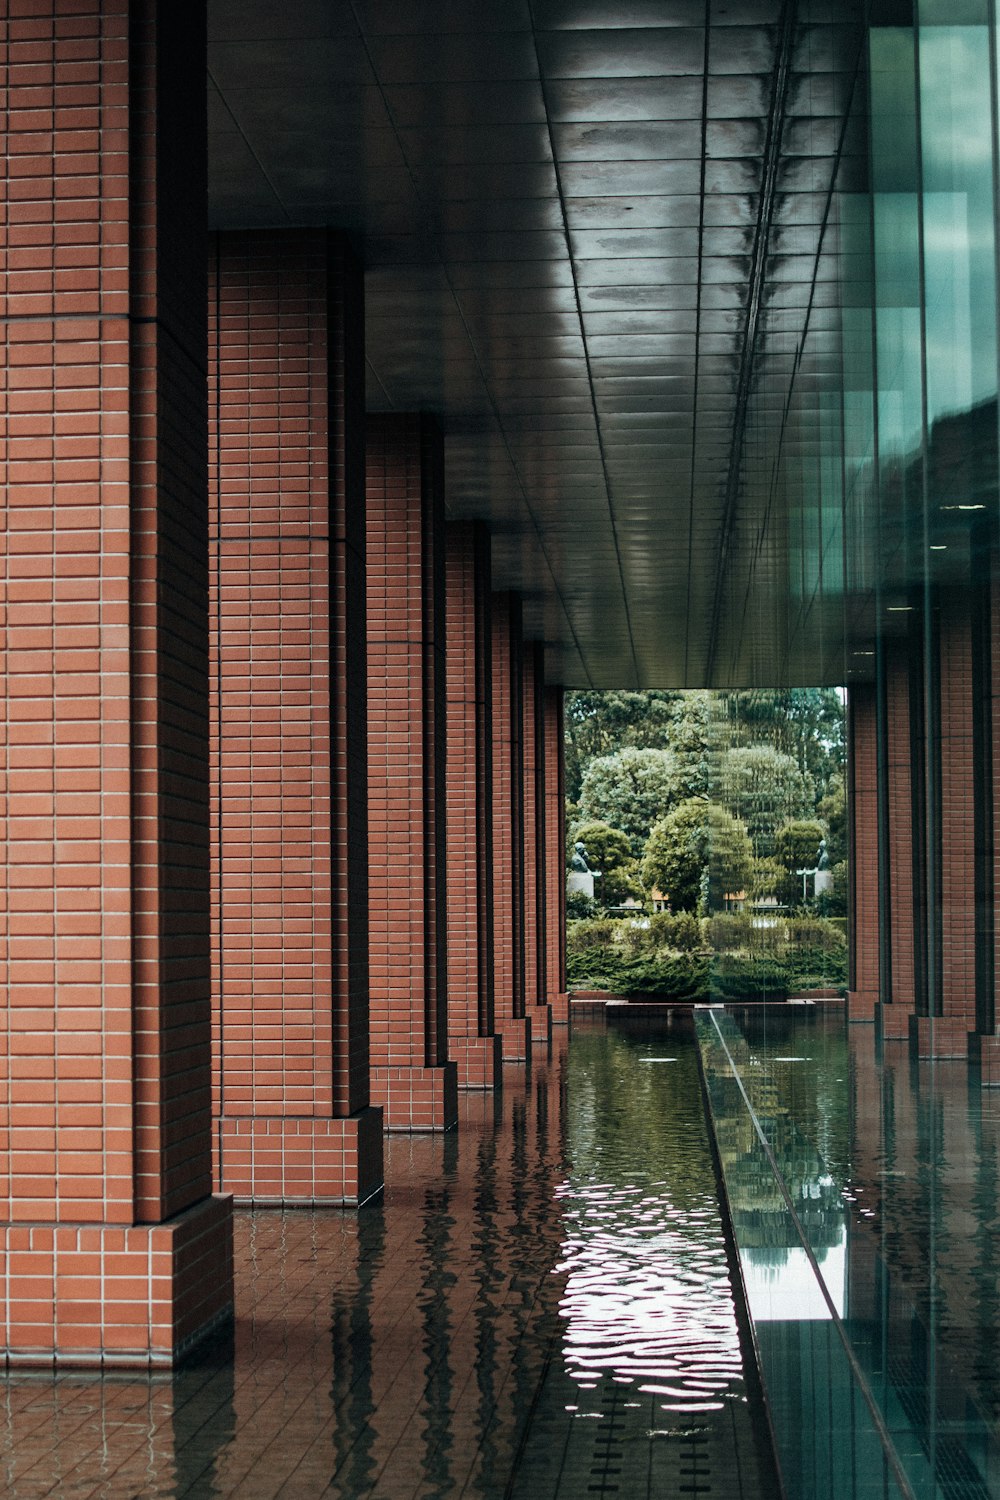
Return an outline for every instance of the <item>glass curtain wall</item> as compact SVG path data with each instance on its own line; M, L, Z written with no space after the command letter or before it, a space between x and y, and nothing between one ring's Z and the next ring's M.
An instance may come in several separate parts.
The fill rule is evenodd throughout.
M856 922L877 932L873 1027L786 1008L701 1016L703 1052L789 1496L983 1497L1000 1493L1000 1280L995 1253L1000 1180L1000 1097L968 1059L996 1035L994 756L998 486L998 34L996 0L874 0L867 75L870 192L834 195L827 239L842 276L836 347L823 348L822 320L809 326L777 476L801 560L788 590L801 612L830 607L833 578L841 580L847 679L875 727L866 809L877 829L877 879L855 887ZM761 1180L784 1187L764 1240ZM812 1268L796 1282L796 1256Z
M993 1031L992 792L988 724L976 721L990 711L990 584L997 522L996 46L995 6L986 0L921 0L912 10L897 4L876 7L869 40L878 578L873 641L878 653L880 760L891 796L894 775L910 781L913 836L911 849L885 845L893 807L882 805L882 1001L898 1004L893 968L906 956L890 941L894 921L897 928L911 929L922 959L912 976L894 975L916 991L910 999L932 1028L936 1020L968 1015L973 1000L978 1030ZM898 889L912 886L912 910L902 910ZM961 723L960 692L974 707ZM908 728L909 766L898 742ZM908 724L899 722L898 704L905 698ZM959 973L960 950L968 955L967 972Z

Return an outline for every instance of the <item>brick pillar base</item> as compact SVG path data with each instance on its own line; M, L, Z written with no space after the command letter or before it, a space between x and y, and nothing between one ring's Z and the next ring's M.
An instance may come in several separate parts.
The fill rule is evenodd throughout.
M548 1003L532 1007L531 1041L533 1046L551 1044L553 1029L552 1006Z
M513 1062L525 1061L530 1055L532 1040L532 1019L528 1016L507 1019L498 1024L497 1028L501 1038L502 1048L502 1057L504 1061Z
M0 1271L7 1289L3 1329L3 1357L7 1366L142 1367L172 1367L211 1331L232 1317L232 1200L213 1196L161 1224L132 1226L118 1225L45 1226L21 1224L0 1226Z
M912 1003L894 1002L890 1004L881 1004L878 1008L878 1022L880 1034L884 1041L908 1041L910 1034L910 1023L913 1017Z
M911 1052L919 1059L936 1059L959 1058L966 1060L969 1055L969 1024L963 1017L945 1016L911 1016L909 1037Z
M451 1038L449 1045L457 1070L458 1087L462 1089L491 1088L500 1084L502 1076L502 1040L497 1034L485 1037Z
M979 1080L982 1087L1000 1087L1000 1036L971 1033L968 1038L968 1054L970 1063L979 1068Z
M569 1023L569 995L567 991L550 997L549 1005L551 1020L554 1025L564 1025Z
M874 1022L879 1001L879 995L877 991L871 990L849 990L846 997L847 1003L847 1017L849 1022L862 1022L869 1023Z
M368 1107L347 1118L271 1117L222 1118L217 1125L220 1175L238 1203L268 1206L359 1205L374 1195L383 1186L382 1111Z
M456 1064L450 1061L445 1064L427 1067L411 1066L373 1066L371 1072L372 1093L383 1102L385 1129L393 1131L451 1130L458 1122L458 1079Z

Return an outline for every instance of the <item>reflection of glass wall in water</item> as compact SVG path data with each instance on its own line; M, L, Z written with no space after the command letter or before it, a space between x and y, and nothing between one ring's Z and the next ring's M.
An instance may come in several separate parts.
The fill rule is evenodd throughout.
M1000 1275L995 1253L1000 1187L996 1090L971 1088L965 1062L919 1063L896 1045L876 1056L871 1027L845 1025L841 1007L754 1007L699 1012L697 1027L734 1224L789 1500L847 1500L906 1495L925 1500L984 1500L998 1491L998 1327Z

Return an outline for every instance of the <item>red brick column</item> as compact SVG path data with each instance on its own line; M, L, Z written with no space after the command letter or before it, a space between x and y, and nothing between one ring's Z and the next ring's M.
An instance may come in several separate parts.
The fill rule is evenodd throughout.
M265 1203L359 1202L382 1185L381 1112L368 1107L363 350L362 279L342 240L320 229L220 234L212 242L210 261L211 571L213 726L213 962L215 1021L217 1171L221 1185L242 1201Z
M886 1039L907 1040L916 999L914 896L912 751L911 739L910 672L907 643L894 642L886 646L885 691L886 750L885 754L889 860L890 962L890 984L882 988L881 1033Z
M5 248L3 535L1 550L0 917L3 938L0 1115L0 1336L7 1361L170 1364L232 1308L231 1206L211 1193L206 512L204 9L165 4L58 0L5 6L0 21L0 66L6 106L0 222Z
M501 1079L501 1040L493 1031L494 989L491 884L493 870L490 612L490 546L488 530L480 523L455 522L446 527L447 833L447 970L449 1055L456 1062L459 1087L491 1088Z
M851 687L848 698L850 871L851 887L851 953L848 1016L851 1021L872 1021L879 998L879 948L878 897L877 712L875 685L865 684Z
M942 597L938 628L939 721L939 788L938 849L932 852L937 859L940 923L940 1013L915 1018L911 1033L920 1057L967 1057L969 1036L976 1029L975 773L974 756L972 624L968 591Z
M367 485L370 915L372 1094L384 1107L389 1129L449 1129L457 1120L456 1064L447 1061L445 929L445 594L442 447L440 434L427 419L409 415L379 415L368 420Z
M983 696L984 733L988 740L987 756L990 773L991 824L990 835L992 845L990 866L992 875L993 1019L992 1035L984 1028L985 1034L970 1036L970 1056L981 1063L981 1083L990 1086L1000 1086L1000 1028L997 1023L996 983L1000 972L1000 585L997 581L997 559L994 554L992 561L986 637L987 657L982 688Z
M545 946L546 990L553 1023L568 1022L568 991L566 975L566 877L565 752L563 710L563 688L549 685L544 695L545 771L545 845L546 879Z
M522 735L524 894L525 1007L532 1024L532 1041L547 1042L551 1029L551 1015L547 1002L546 937L545 791L544 682L544 649L537 641L524 645L522 672Z
M502 593L492 596L493 805L493 887L495 1028L502 1037L504 1060L523 1060L530 1054L531 1026L525 1005L523 789L522 746L522 634L520 598L514 594Z

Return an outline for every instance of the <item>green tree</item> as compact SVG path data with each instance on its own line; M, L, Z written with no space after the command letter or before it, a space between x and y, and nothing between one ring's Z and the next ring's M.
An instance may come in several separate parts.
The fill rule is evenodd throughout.
M650 834L640 868L643 881L649 889L657 889L667 896L673 909L693 911L703 904L711 911L721 908L724 896L744 889L752 873L753 851L746 827L725 809L702 798L692 798L681 803L655 825Z
M848 858L847 835L847 815L844 779L842 775L836 775L831 779L827 793L817 804L817 813L827 826L827 848L831 866Z
M826 828L822 822L812 819L799 819L785 822L777 829L774 839L774 856L786 870L793 873L802 869L816 868L820 843L826 837Z
M790 819L803 816L812 811L814 802L813 789L793 758L767 744L736 747L727 751L720 760L719 799L726 808L746 824L758 857L769 857L774 851L774 839L777 828Z
M785 872L785 881L779 896L790 907L798 905L803 901L804 893L803 877L797 873L804 869L814 869L817 864L820 844L826 835L826 825L815 819L798 819L785 822L775 833L775 858Z
M671 751L628 747L613 755L599 757L590 763L583 780L578 804L581 819L590 822L604 822L628 835L633 855L639 856L653 824L680 799L680 784L675 759Z
M720 711L720 695L710 691L688 691L681 695L673 707L669 743L677 765L679 795L683 798L711 796L717 778L718 758L724 735L724 724Z
M817 689L758 690L731 692L719 696L724 700L732 745L766 744L791 757L823 796L833 779L842 774L846 761L844 706L840 695L834 688Z
M762 857L754 860L748 884L748 889L753 897L758 900L769 897L773 897L780 901L786 901L788 882L788 871L775 857Z
M571 801L578 800L587 768L594 759L612 754L626 747L664 749L670 744L674 713L677 703L687 695L674 691L632 692L628 691L590 692L567 692L565 703L565 742L567 793Z
M848 912L849 894L849 863L845 860L832 865L832 871L833 883L831 892L826 896L826 906L827 914L831 916L846 916Z
M569 840L570 852L577 841L584 843L588 863L595 872L600 872L595 883L597 897L603 906L618 906L630 896L639 896L641 891L630 842L626 834L599 820L575 825L571 831Z

